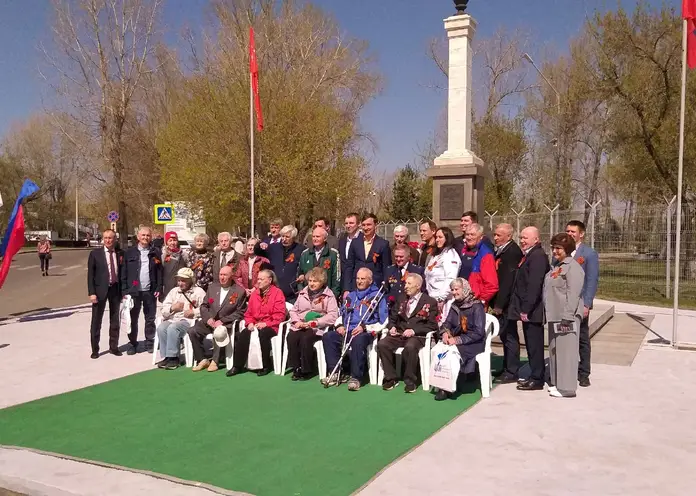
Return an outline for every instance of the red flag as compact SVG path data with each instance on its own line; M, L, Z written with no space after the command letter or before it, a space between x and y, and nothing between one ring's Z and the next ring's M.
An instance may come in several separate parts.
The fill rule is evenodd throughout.
M682 0L683 16L687 23L687 63L689 68L692 69L696 68L696 0Z
M25 226L22 205L19 205L14 221L11 227L11 231L7 240L5 254L0 267L0 288L2 287L8 274L13 256L25 245Z
M252 89L254 98L254 105L256 113L257 129L262 132L263 128L263 119L260 99L259 94L259 85L258 64L257 60L253 27L250 27L250 43L249 48L250 52L249 56L250 64L250 69Z

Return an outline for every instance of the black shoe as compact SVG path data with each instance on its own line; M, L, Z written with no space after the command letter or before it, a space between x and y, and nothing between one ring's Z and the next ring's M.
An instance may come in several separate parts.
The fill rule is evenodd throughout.
M117 349L111 349L110 348L109 353L115 356L122 356L123 354L120 350L116 348Z
M137 351L137 344L132 344L132 342L128 350L127 351L127 355L135 355Z
M226 372L226 376L229 377L231 377L239 374L243 371L241 369L233 366L231 369Z
M313 375L311 372L309 373L302 373L300 376L299 380L302 381L307 381L312 379Z
M435 395L435 401L442 401L447 399L450 397L450 393L441 389L439 389Z
M302 378L302 374L300 370L301 369L295 369L293 372L292 379L290 380L295 381L300 381Z
M589 387L591 384L589 377L581 377L583 378L579 378L578 382L580 387Z
M146 349L147 353L153 353L154 349L154 342L149 340L147 341L146 342Z
M261 377L264 376L268 375L271 371L272 370L268 369L264 368L256 372L257 376Z
M173 370L177 369L180 365L180 361L178 357L176 358L168 358L164 367L167 370Z
M536 381L531 379L517 384L517 390L530 391L539 390L543 390L545 385L544 381Z
M399 381L395 380L387 380L383 382L383 390L388 391L393 389L399 385Z
M405 386L404 391L406 393L415 393L417 390L417 386L414 384L408 384L408 382Z
M165 369L169 359L167 358L165 358L160 361L156 363L156 366L161 369Z
M90 358L93 359L98 359L99 357L99 353L97 352L92 352Z
M496 378L495 377L494 383L499 384L505 384L516 383L518 382L518 378L516 375L508 373L509 372L503 372L501 375Z
M498 370L492 371L491 375L495 378L496 378L504 374L505 372L504 368L503 370Z

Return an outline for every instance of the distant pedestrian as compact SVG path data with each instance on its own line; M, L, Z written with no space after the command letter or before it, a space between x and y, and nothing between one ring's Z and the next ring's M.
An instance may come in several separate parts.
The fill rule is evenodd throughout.
M40 261L42 276L48 276L49 264L52 257L51 250L51 242L46 235L42 235L37 245L38 249L38 254Z

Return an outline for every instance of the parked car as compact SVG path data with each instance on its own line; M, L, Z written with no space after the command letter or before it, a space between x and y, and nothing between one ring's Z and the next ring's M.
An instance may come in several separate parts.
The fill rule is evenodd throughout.
M179 246L181 250L184 255L188 255L192 248L191 244L186 240L179 240Z

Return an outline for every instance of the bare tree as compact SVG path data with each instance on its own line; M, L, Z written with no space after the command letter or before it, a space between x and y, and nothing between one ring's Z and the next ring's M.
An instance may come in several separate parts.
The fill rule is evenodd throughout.
M135 194L128 190L129 182L126 176L125 150L128 127L134 118L134 101L146 75L156 70L149 62L154 51L162 0L54 0L53 49L41 48L51 72L43 72L44 76L64 102L64 109L72 118L80 132L72 132L64 126L60 128L86 156L97 155L104 175L101 179L107 182L113 181L113 195L117 200L120 213L121 232L128 232L128 198Z

